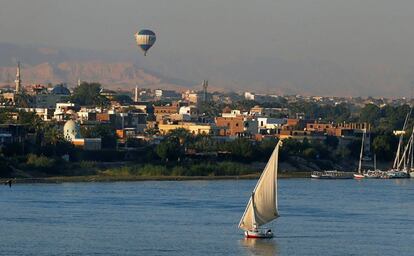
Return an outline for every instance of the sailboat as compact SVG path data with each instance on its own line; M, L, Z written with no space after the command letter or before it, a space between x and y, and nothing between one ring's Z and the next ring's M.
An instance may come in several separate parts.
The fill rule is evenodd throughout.
M355 179L363 179L365 177L363 173L362 172L362 162L364 149L364 145L366 134L366 129L364 129L361 142L361 148L359 162L358 169L357 173L354 173L353 175Z
M366 178L375 179L385 178L387 173L381 170L377 169L376 160L376 154L374 154L374 166L373 170L369 170L364 173L364 177Z
M251 195L243 215L239 223L239 228L243 230L246 238L273 238L273 232L269 229L262 226L279 217L279 214L277 204L277 183L278 161L278 157L279 149L282 144L280 139L274 150Z
M387 172L387 178L409 178L410 176L410 171L412 170L413 164L412 150L414 135L414 128L413 126L413 131L406 146L404 148L401 159L400 160L397 165L397 169L393 170Z
M414 178L414 126L412 132L409 142L409 148L407 158L407 163L406 165L408 169L407 168L407 172L411 178ZM408 161L409 163L409 168L408 165Z
M403 128L400 132L399 130L400 136L399 141L397 149L396 156L394 160L393 168L387 171L386 174L386 178L408 178L410 177L409 172L406 167L408 157L407 156L407 151L411 142L409 142L405 148L403 154L401 151L403 147L403 139L408 122L408 120L411 114L412 110L412 108L410 108L410 110L407 114L404 123ZM402 170L401 167L402 164L404 164L404 168ZM410 140L412 140L413 134L412 134L410 138ZM413 126L413 130L414 132L414 128Z

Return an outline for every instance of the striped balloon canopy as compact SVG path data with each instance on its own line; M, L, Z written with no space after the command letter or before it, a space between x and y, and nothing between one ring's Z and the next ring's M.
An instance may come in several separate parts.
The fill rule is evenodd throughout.
M146 56L147 51L152 47L156 40L156 36L154 32L150 30L146 29L144 29L136 33L135 34L135 39L138 46L144 51L144 55Z

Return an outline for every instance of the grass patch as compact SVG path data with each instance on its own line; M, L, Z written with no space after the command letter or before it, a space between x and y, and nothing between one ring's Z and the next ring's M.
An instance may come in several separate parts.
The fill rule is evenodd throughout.
M116 168L111 168L101 172L103 175L114 176L234 176L252 174L257 172L253 170L248 166L243 164L231 162L220 162L218 163L203 163L184 165L178 165L170 167L163 165L153 165L153 164L125 166Z

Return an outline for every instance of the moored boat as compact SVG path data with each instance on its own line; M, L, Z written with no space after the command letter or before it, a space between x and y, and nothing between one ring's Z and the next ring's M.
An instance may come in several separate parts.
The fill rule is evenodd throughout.
M406 178L410 178L410 174L405 170L400 170L396 169L396 170L393 169L386 172L386 177L390 179L395 179Z
M364 177L370 179L379 179L386 178L386 172L381 170L377 169L376 159L376 155L374 153L374 166L373 170L368 170L364 172Z
M410 178L410 170L413 169L414 161L414 127L413 127L411 135L405 147L403 147L404 141L403 141L408 121L412 111L412 108L409 109L411 110L407 113L402 130L397 132L400 134L399 141L394 161L393 168L386 172L385 178L393 179L406 178ZM411 166L409 169L409 165Z
M353 177L353 173L351 172L346 172L334 170L327 170L325 171L316 171L311 173L311 178L318 179L352 179Z
M365 175L361 173L354 173L353 175L354 179L361 179L365 178Z
M365 177L362 171L362 164L364 149L364 145L366 133L366 130L364 130L362 135L361 144L360 156L359 161L358 168L357 172L353 174L353 177L356 179L363 179Z
M376 169L374 170L369 170L364 173L364 177L366 178L373 179L377 179L386 178L386 175L387 173L383 171Z

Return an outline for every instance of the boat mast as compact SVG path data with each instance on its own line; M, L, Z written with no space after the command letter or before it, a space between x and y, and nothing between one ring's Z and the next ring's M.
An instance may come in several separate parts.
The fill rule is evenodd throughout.
M376 167L376 154L374 154L374 170L375 172L377 168Z
M411 136L410 151L410 172L413 168L414 154L414 152L413 154L414 150L414 125L413 128Z
M364 146L365 137L366 129L364 129L361 142L361 147L360 156L359 160L358 173L361 174L362 165L362 161Z
M251 196L252 204L253 211L252 212L252 219L253 227L255 230L258 226L256 222L255 216L256 208L255 204L254 197L255 192L253 191Z
M410 107L410 109L406 116L403 127L399 140L397 151L393 166L393 169L399 169L400 163L400 159L401 149L403 142L404 131L405 131L408 121L408 120L410 116L412 111L412 107Z
M407 160L408 156L407 154L413 139L413 137L411 136L406 146L405 147L402 157L399 163L398 164L397 168L400 169L401 165L403 165L403 168L406 168L407 164Z
M411 165L411 161L412 147L412 135L411 135L407 145L408 149L408 152L407 152L405 168L407 168Z

